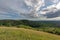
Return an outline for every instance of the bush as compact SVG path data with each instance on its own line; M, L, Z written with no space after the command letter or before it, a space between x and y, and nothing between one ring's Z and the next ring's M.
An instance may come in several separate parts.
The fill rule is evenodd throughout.
M17 28L24 28L31 29L32 27L24 25L18 25Z
M41 29L41 31L48 32L48 33L57 34L60 35L60 28L57 27L43 27L43 28L40 28ZM38 29L39 29L39 28Z

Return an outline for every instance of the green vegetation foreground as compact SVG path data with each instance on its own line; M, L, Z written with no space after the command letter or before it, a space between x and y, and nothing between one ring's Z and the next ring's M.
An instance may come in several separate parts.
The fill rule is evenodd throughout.
M0 27L0 40L60 40L60 36L53 34L43 32L39 31L37 31L29 29L19 28L7 27Z

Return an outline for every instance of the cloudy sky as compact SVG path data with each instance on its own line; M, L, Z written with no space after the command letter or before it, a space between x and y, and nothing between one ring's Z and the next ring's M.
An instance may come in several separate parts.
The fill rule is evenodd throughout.
M60 0L0 0L0 19L33 19L36 20L34 19L41 20L60 20Z

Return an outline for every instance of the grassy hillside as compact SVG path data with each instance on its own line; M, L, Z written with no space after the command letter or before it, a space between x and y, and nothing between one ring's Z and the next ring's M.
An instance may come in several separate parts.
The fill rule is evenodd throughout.
M0 26L13 27L21 28L32 29L39 31L49 32L50 33L60 35L60 21L37 21L25 20L0 20Z
M60 40L60 36L53 34L43 32L39 31L37 31L29 29L19 28L7 27L0 27L0 40Z

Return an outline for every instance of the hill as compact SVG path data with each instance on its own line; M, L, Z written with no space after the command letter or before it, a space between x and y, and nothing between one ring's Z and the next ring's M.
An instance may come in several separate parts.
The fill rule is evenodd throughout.
M25 25L33 27L48 27L46 26L53 27L60 27L60 21L37 21L25 20L0 20L0 26L18 26L22 24L23 25Z
M0 40L60 40L60 36L53 34L48 33L40 31L36 31L34 30L21 28L9 27L0 27Z
M0 26L13 27L21 28L32 29L36 30L41 31L47 32L60 35L60 21L37 21L25 20L0 20Z

